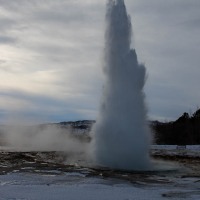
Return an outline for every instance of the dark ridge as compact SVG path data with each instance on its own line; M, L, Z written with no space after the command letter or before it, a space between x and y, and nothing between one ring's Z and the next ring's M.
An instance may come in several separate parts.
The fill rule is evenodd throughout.
M191 116L186 112L183 113L181 117L174 121L168 122L162 123L164 122L155 121L151 122L150 125L153 131L155 140L153 141L157 144L181 145L195 145L200 144L200 109L197 109Z

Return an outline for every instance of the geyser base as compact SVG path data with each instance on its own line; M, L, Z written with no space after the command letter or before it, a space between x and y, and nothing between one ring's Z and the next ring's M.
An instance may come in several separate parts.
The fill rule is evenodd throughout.
M104 167L106 167L119 170L142 171L140 170L147 171L148 171L152 169L153 167L152 163L149 156L148 156L144 150L145 149L140 149L145 152L142 153L141 151L137 153L132 153L132 151L128 149L126 150L118 148L118 151L112 152L116 149L113 149L111 145L110 148L106 150L103 148L99 147L97 152L95 152L95 158L93 154L94 161L93 159L93 161L96 165ZM105 152L102 152L102 150L105 150ZM114 155L113 157L111 156Z

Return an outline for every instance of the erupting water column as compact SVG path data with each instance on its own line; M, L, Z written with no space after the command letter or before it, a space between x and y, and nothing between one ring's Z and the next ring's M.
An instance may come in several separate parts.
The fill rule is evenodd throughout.
M93 156L97 164L117 169L138 170L146 170L150 168L149 153L149 138L150 132L147 124L146 115L146 109L144 99L143 87L145 82L145 66L138 63L136 52L130 48L132 32L131 22L123 0L109 0L107 4L106 22L107 24L105 38L105 64L104 68L105 76L104 91L99 115L92 131L93 135L92 148L93 152Z

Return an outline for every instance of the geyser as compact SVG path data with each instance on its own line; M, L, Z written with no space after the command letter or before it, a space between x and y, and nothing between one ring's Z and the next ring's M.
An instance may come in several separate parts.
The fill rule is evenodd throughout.
M104 69L105 77L104 89L100 111L97 121L92 130L93 137L92 144L92 154L96 164L118 169L135 170L148 170L150 167L149 153L150 133L146 117L147 110L145 104L145 99L143 90L146 74L145 66L138 63L137 56L135 50L130 47L131 44L132 30L130 18L128 14L123 0L109 0L107 4L105 43L105 53L104 57L105 63Z

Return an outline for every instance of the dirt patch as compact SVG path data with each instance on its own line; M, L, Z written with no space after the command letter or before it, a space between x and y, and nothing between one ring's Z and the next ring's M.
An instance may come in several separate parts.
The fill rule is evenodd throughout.
M148 184L152 185L157 184L172 184L174 180L170 178L175 176L181 179L191 177L200 178L200 163L199 159L193 159L189 158L155 155L154 158L175 161L186 167L190 169L189 171L181 172L169 170L157 171L147 171L143 172L137 171L127 171L115 170L107 168L103 168L83 166L75 164L72 165L66 161L68 157L64 152L0 152L0 175L4 175L10 173L15 173L17 172L22 173L26 172L27 173L54 174L62 174L68 172L77 172L82 174L86 177L96 177L104 179L112 179L124 181L137 185L142 185L144 186Z

